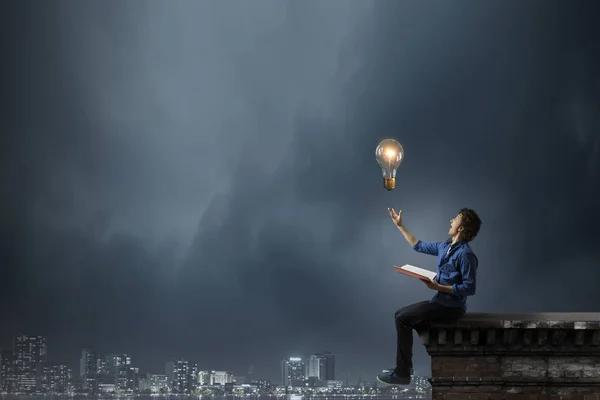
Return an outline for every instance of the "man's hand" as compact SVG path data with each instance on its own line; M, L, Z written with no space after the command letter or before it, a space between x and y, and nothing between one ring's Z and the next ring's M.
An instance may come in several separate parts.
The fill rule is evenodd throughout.
M392 208L388 207L388 211L392 220L396 226L401 232L411 247L415 246L419 240L406 229L403 224L402 217L402 209L398 213Z
M454 294L454 293L451 286L442 285L437 282L434 280L423 278L424 279L420 279L427 287L431 289L436 291Z
M400 210L397 214L396 211L392 208L388 208L389 213L392 219L396 226L401 227L402 225L402 210Z
M436 281L424 278L422 279L420 279L427 287L431 289L436 291L440 291L440 289L441 285L436 282Z

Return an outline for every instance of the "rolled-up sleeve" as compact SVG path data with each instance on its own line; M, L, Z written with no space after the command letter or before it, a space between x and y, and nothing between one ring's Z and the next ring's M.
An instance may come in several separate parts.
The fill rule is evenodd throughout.
M452 284L452 290L454 294L464 297L474 295L476 291L476 272L478 264L477 257L472 253L466 253L461 256L460 263L460 270L462 277L462 282L457 284Z
M437 256L439 252L439 242L424 242L420 240L413 246L414 250L420 253Z

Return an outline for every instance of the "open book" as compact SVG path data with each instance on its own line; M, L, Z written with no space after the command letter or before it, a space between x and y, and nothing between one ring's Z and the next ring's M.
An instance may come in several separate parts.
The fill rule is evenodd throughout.
M406 264L405 266L399 267L394 265L393 267L396 271L409 276L419 279L432 280L436 275L436 273L431 271L414 266Z

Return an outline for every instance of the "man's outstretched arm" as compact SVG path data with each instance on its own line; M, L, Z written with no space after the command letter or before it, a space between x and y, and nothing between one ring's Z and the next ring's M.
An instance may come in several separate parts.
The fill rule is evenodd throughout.
M409 232L403 224L401 225L397 225L398 228L406 240L410 245L412 247L414 247L419 241L419 239L417 238Z
M402 209L398 213L392 208L388 208L391 218L406 240L415 251L426 254L437 256L439 251L439 243L433 242L424 242L420 240L410 233L406 228L403 223L402 216Z

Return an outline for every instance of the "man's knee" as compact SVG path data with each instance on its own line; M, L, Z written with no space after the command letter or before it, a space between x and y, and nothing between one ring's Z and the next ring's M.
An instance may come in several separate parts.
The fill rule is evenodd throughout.
M413 313L408 306L400 309L395 312L395 319L396 323L400 323L406 325L410 325L410 321Z
M411 326L421 320L423 316L421 315L423 306L426 303L428 304L429 302L421 302L419 303L412 304L405 307L401 308L395 312L395 319L396 323L402 323L400 324Z

